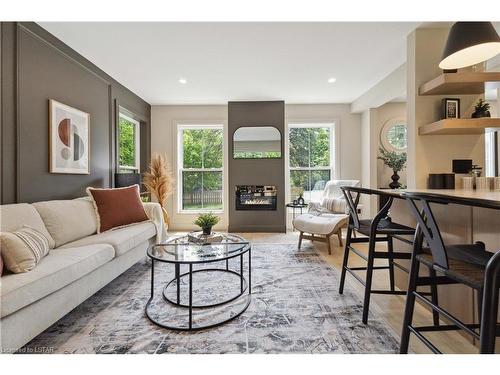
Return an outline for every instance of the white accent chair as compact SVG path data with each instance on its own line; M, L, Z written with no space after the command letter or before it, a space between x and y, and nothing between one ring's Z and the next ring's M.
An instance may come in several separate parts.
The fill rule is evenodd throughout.
M342 229L347 227L349 218L346 200L340 187L343 186L360 186L360 180L331 180L326 183L320 202L310 202L307 213L297 216L293 221L293 228L300 232L298 247L300 250L303 238L313 241L323 242L327 244L328 252L331 255L330 237L336 233L340 246L343 246L342 237Z

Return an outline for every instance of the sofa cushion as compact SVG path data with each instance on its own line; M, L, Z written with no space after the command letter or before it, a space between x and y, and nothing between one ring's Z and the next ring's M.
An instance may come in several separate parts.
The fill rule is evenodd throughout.
M92 198L95 209L98 222L97 227L97 234L108 230L146 221L149 220L144 209L140 196L140 192L139 185L134 185L125 188L105 189L87 188L88 195Z
M8 270L15 273L22 273L32 270L50 251L48 240L41 232L31 227L26 226L14 232L0 232L0 245L2 253L2 257L5 261L5 265Z
M56 248L65 244L96 233L97 229L97 219L92 202L88 199L77 199L73 200L58 200L33 203L33 205L40 215L48 231L54 240Z
M62 288L96 269L114 258L114 250L110 245L104 244L97 245L73 248L59 249L52 250L38 265L37 267L28 273L3 275L1 279L1 284L0 292L1 304L0 316L4 317Z
M55 244L54 240L47 230L43 221L36 209L32 205L24 203L18 204L0 205L0 232L13 232L21 228L26 225L42 232L49 242L49 247L54 248Z
M156 235L156 230L155 225L151 222L147 222L129 226L122 228L116 229L80 239L62 246L62 248L79 246L83 246L95 244L104 243L111 245L114 249L117 257L125 253L140 244L152 238Z
M296 230L307 233L323 235L327 235L335 232L339 229L348 225L348 215L342 214L329 214L315 215L308 213L297 216L293 221L293 225Z

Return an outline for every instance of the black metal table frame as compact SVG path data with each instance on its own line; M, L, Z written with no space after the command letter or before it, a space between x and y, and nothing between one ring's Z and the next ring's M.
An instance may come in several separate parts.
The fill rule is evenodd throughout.
M151 322L161 327L174 330L185 331L190 331L199 330L216 327L232 320L241 315L249 307L251 300L251 245L247 242L247 248L234 254L230 254L224 258L210 259L193 262L179 262L171 260L160 260L153 257L148 254L151 260L151 295L146 305L145 309L146 315ZM212 271L232 273L240 276L240 293L226 300L212 304L204 305L193 305L193 274L203 272L214 272ZM162 292L164 300L176 306L189 309L188 327L178 326L173 326L158 322L157 320L150 315L148 309L154 297L154 277L155 261L174 264L175 268L175 277L167 283ZM198 309L207 308L224 305L234 301L243 295L248 290L248 300L240 311L226 319L210 324L199 326L193 326L193 309ZM180 278L189 275L189 301L188 305L180 303ZM197 270L193 270L193 264L206 264L226 261L226 268L205 268ZM166 289L174 282L176 282L177 290L177 302L173 301L166 296ZM240 273L229 269L229 260L240 256ZM248 252L248 280L244 277L243 260L243 256ZM180 267L183 263L189 266L189 271L182 274L180 272ZM243 245L246 243L238 243Z
M296 214L295 210L298 209L300 209L300 214L303 214L303 209L308 207L308 205L307 204L301 205L295 205L292 203L287 203L286 206L288 208L292 208L292 215L294 220L296 216Z

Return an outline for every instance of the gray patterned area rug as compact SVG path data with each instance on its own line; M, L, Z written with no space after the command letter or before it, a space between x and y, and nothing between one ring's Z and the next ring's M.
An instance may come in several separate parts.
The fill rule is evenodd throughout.
M398 340L387 324L377 313L375 306L371 308L369 324L364 326L361 321L362 300L347 283L344 295L338 295L339 271L328 266L313 248L298 250L294 244L255 244L252 250L252 301L247 310L237 318L225 324L214 328L191 332L174 331L159 327L149 321L145 314L144 307L150 295L150 260L145 260L135 265L26 345L28 348L43 347L51 348L57 353L298 353L397 353ZM220 273L199 273L194 276L193 300L195 304L203 302L203 298L224 285L236 285L239 289L239 281L229 279ZM171 322L187 318L183 313L171 312L162 297L153 299L153 313ZM173 278L173 267L168 265L156 268L155 276L158 287L155 294L161 296L161 285ZM234 293L233 287L222 288L222 293ZM230 314L232 312L212 310L212 314ZM183 281L181 291L184 296L187 282ZM239 262L229 266L239 270ZM195 314L193 320L206 318Z

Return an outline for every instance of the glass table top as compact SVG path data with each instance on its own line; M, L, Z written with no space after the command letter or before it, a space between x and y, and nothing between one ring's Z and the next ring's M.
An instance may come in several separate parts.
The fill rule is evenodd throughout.
M222 241L208 244L199 244L189 241L188 235L174 238L164 243L150 247L147 253L150 258L163 262L174 263L205 263L228 259L247 252L250 248L250 243L242 237L232 234L225 234L217 233L222 237Z

